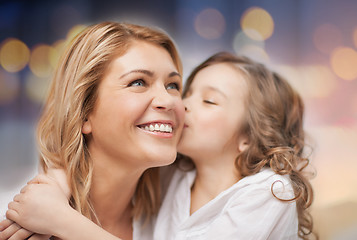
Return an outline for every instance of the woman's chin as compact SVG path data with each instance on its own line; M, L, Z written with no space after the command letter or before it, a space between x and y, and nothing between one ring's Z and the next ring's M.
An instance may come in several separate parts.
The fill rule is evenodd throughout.
M175 160L177 155L177 151L169 153L167 151L164 155L163 153L151 157L152 160L151 161L152 165L156 165L151 167L157 167L164 166L172 164Z

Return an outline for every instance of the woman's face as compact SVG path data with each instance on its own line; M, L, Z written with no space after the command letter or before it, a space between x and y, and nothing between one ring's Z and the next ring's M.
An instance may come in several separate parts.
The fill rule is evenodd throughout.
M177 149L177 145L183 128L184 108L180 94L182 82L179 74L169 54L164 48L142 41L134 41L124 55L116 58L110 64L104 77L99 84L97 101L93 110L89 115L87 121L83 124L82 132L89 135L88 143L89 151L93 159L114 161L121 165L141 169L168 164L175 160Z
M178 151L192 158L196 163L201 159L206 160L209 158L216 159L216 156L223 156L223 154L233 154L237 157L239 139L238 132L244 120L245 107L244 106L244 99L246 95L247 89L246 81L238 70L234 67L226 63L219 63L205 68L198 72L193 81L183 101L186 108L185 125L181 140L178 146Z

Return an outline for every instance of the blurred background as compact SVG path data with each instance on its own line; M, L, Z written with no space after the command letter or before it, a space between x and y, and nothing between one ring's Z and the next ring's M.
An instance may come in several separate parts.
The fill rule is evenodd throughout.
M34 131L53 70L63 47L66 42L86 26L105 20L123 21L161 28L173 38L178 46L184 65L184 77L188 76L192 68L217 51L228 51L246 55L264 63L277 71L287 78L303 97L306 107L305 126L312 148L311 161L315 175L312 181L315 193L315 199L312 211L315 221L315 226L322 239L347 240L357 239L357 59L357 1L349 0L181 0L122 1L90 0L59 1L55 0L21 1L0 1L0 212L4 212L8 202L26 181L33 177L37 171L37 152Z

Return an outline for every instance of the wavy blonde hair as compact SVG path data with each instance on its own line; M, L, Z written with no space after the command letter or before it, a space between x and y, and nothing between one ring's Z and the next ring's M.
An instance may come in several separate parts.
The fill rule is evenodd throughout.
M303 121L304 106L301 98L297 92L292 88L288 82L276 73L269 70L263 65L255 62L246 57L236 56L229 53L221 52L212 56L194 69L188 78L183 93L184 97L198 72L207 67L215 64L224 63L230 64L236 68L245 78L248 85L248 92L245 103L246 109L246 117L244 125L240 129L240 133L248 136L249 140L249 144L247 149L243 151L237 156L235 164L242 177L249 176L258 173L264 167L269 167L276 173L282 175L289 174L295 194L295 198L287 200L278 199L282 201L296 201L299 224L298 228L299 230L298 234L301 239L308 239L308 235L317 235L312 233L313 223L312 218L308 210L312 203L313 199L313 191L310 183L304 170L309 163L309 159L303 156L305 142L304 138ZM183 155L179 157L188 160ZM277 198L273 191L272 194Z
M91 219L97 221L95 212L91 205L89 196L93 174L93 164L86 145L86 140L81 131L83 123L92 110L96 101L98 86L106 71L107 67L114 57L123 55L135 41L143 41L160 46L167 50L179 72L182 76L182 68L181 61L173 41L165 33L147 27L129 24L110 22L105 22L88 27L72 40L61 59L56 69L44 107L43 112L38 124L37 135L40 154L40 163L45 172L49 167L65 169L72 194L70 200L71 205L82 214ZM139 181L135 194L135 203L133 213L135 217L148 217L157 212L160 205L159 176L157 167L145 171Z

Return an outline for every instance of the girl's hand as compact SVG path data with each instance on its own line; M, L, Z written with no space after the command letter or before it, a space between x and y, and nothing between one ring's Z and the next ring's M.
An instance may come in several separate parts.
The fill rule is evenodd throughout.
M44 175L38 175L25 186L18 195L14 196L13 202L9 203L8 210L6 213L6 217L24 228L36 233L48 235L55 235L55 231L57 230L59 222L57 220L66 218L66 214L68 210L72 210L70 206L66 195L56 181L49 177Z
M0 222L0 240L48 240L50 236L35 234L23 228L11 220L6 219Z
M47 171L47 173L45 175L49 177L54 179L59 186L60 186L67 198L68 199L70 198L71 194L70 188L68 183L65 171L62 169L49 168ZM28 182L31 183L32 183L32 181Z

